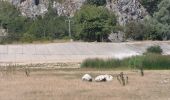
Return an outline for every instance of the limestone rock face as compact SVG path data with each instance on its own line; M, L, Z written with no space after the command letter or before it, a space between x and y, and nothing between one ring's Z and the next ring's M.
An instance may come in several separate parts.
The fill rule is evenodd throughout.
M43 16L48 10L49 2L49 0L9 0L9 2L10 2L14 5L20 10L22 15L24 16L31 17L31 18L34 17L41 15Z
M58 15L63 16L72 16L70 17L74 16L75 12L79 9L80 9L83 4L86 1L84 0L66 0L61 3L61 2L58 1L60 0L55 0L51 1L47 0L6 0L12 3L14 5L19 9L20 9L22 15L25 16L30 17L32 18L40 15L42 16L46 13L48 12L49 2L51 7L55 9L58 14Z
M7 34L6 30L0 27L0 37L7 36Z
M118 17L118 21L120 25L124 26L126 24L131 21L136 21L143 20L144 17L147 16L148 13L146 11L144 7L140 4L139 0L107 0L107 4L106 7L110 10L114 12L115 12L115 13Z
M120 31L117 31L119 32L109 34L109 35L108 39L112 42L124 42L125 41L124 36L125 33L124 33Z
M63 16L69 16L73 17L76 11L79 10L85 1L86 0L66 0L65 2L61 3L54 1L53 4L53 8L57 11L58 15Z
M0 27L0 43L2 41L5 36L7 36L7 34L6 30Z
M78 10L79 10L86 0L64 0L61 2L58 1L60 0L7 0L17 7L21 12L23 16L32 17L34 17L40 15L44 15L48 10L49 2L50 4L50 6L52 6L60 16L74 16L75 12ZM106 0L107 2L106 8L107 8L111 11L115 12L115 13L118 17L118 21L120 25L124 25L130 21L135 20L135 21L142 20L147 14L146 10L144 8L140 3L139 0Z

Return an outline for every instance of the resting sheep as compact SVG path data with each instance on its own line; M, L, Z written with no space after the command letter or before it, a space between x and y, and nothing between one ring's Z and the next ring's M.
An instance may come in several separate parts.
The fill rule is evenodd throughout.
M85 74L82 78L83 82L84 81L92 82L92 78L89 74Z
M104 75L100 75L95 78L95 81L98 82L99 82L112 81L113 79L114 78L110 75L106 75L108 74Z

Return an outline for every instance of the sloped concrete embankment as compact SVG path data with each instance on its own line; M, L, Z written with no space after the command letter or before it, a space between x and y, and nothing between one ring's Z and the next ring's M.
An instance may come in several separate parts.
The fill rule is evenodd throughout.
M154 45L160 45L163 50L163 54L166 55L170 55L170 43L169 41L165 42L153 41L155 42L148 41L146 42L138 42L118 43L84 43L80 42L64 43L59 43L39 44L27 44L7 45L0 45L0 64L3 65L16 64L23 65L38 64L42 64L45 66L50 66L54 65L61 68L60 64L67 65L66 67L67 67L69 62L74 69L75 65L78 66L84 59L91 58L118 58L120 59L132 56L138 55L142 55L145 51L147 47Z

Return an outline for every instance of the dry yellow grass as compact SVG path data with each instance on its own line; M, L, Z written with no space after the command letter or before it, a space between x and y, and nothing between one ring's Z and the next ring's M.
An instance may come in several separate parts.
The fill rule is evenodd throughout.
M129 77L129 85L122 87L116 79L110 82L105 82L100 83L94 82L88 83L90 82L85 82L81 81L81 79L82 75L86 73L90 73L93 77L99 74L116 74L120 72L121 71L101 71L73 70L54 70L52 71L32 71L30 77L26 77L25 73L22 71L18 71L14 73L6 75L4 72L0 72L0 100L170 100L170 71L146 71L144 77L141 77L138 73L129 71L125 71L125 73L127 73Z

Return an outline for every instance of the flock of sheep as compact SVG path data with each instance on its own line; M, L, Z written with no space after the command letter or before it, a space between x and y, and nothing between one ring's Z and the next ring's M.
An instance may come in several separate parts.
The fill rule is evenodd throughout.
M106 74L104 75L100 75L94 78L94 81L97 82L103 82L112 81L113 80L113 76L112 75L108 75ZM128 84L128 76L123 74L123 72L121 72L121 73L116 75L117 79L120 83L121 84L124 86L127 84ZM92 82L93 80L92 76L88 74L85 74L82 78L83 82L84 81Z

